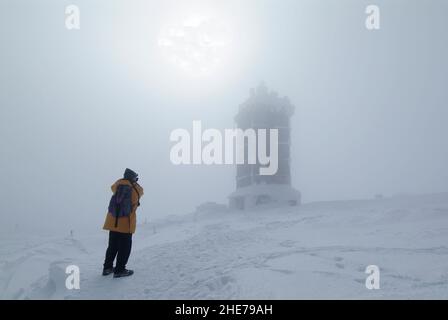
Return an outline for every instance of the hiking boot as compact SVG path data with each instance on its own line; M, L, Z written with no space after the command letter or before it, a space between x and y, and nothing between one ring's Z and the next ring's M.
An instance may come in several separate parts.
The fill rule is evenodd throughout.
M114 272L114 276L112 277L116 278L125 277L133 275L134 271L132 270L125 269L121 271L116 272L118 271L116 271Z
M106 276L113 273L114 272L114 268L104 268L102 274L104 276Z

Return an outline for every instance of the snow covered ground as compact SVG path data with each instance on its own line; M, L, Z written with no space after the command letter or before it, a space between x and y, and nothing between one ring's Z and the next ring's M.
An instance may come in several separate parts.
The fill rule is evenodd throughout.
M296 207L266 209L255 212L241 212L199 213L173 217L138 226L128 267L135 270L135 275L129 278L115 279L101 276L103 257L107 242L107 232L100 230L90 236L58 237L23 235L12 233L0 236L0 299L240 299L305 299L309 298L366 299L410 299L423 298L448 299L448 194L421 196L406 196L384 199L311 203ZM80 290L68 290L65 286L65 267L72 264L79 266L81 274ZM380 272L380 290L368 290L365 286L366 275L365 270L368 265L378 265Z

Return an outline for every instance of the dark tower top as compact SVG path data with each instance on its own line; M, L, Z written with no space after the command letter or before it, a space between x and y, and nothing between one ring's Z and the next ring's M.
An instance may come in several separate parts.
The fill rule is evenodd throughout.
M252 89L250 96L244 103L240 105L238 114L234 117L238 128L245 130L249 128L258 129L267 129L267 151L269 155L269 129L278 129L278 170L276 174L272 175L259 175L259 169L260 165L257 159L257 164L247 164L237 165L236 187L240 188L263 183L266 184L291 185L290 164L290 118L294 112L294 107L287 97L279 97L277 93L269 90L264 84L260 84L256 89ZM247 145L245 141L245 152L247 156Z

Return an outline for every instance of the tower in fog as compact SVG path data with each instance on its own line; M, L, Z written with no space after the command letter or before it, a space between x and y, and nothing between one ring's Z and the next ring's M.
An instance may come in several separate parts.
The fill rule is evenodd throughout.
M267 154L270 154L269 135L269 129L278 129L278 169L276 173L272 175L260 175L260 163L252 164L245 163L236 165L236 191L229 196L229 206L234 209L246 209L264 205L275 204L298 205L300 202L300 193L291 186L291 171L290 150L291 146L290 131L290 119L294 112L294 107L287 97L280 97L275 91L269 91L263 83L250 91L250 96L245 102L240 105L238 113L235 117L235 121L238 128L245 130L250 128L254 129L258 134L258 129L266 129L267 134L266 143ZM244 150L246 156L248 150L247 141L245 140Z

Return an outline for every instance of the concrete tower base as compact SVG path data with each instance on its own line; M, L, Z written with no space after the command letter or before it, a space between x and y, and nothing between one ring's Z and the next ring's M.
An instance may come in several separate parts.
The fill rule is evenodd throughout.
M300 205L301 199L301 193L289 185L263 184L255 185L239 188L236 191L229 195L229 209L242 210L251 209L262 206L275 206L279 205L284 206L295 206Z

